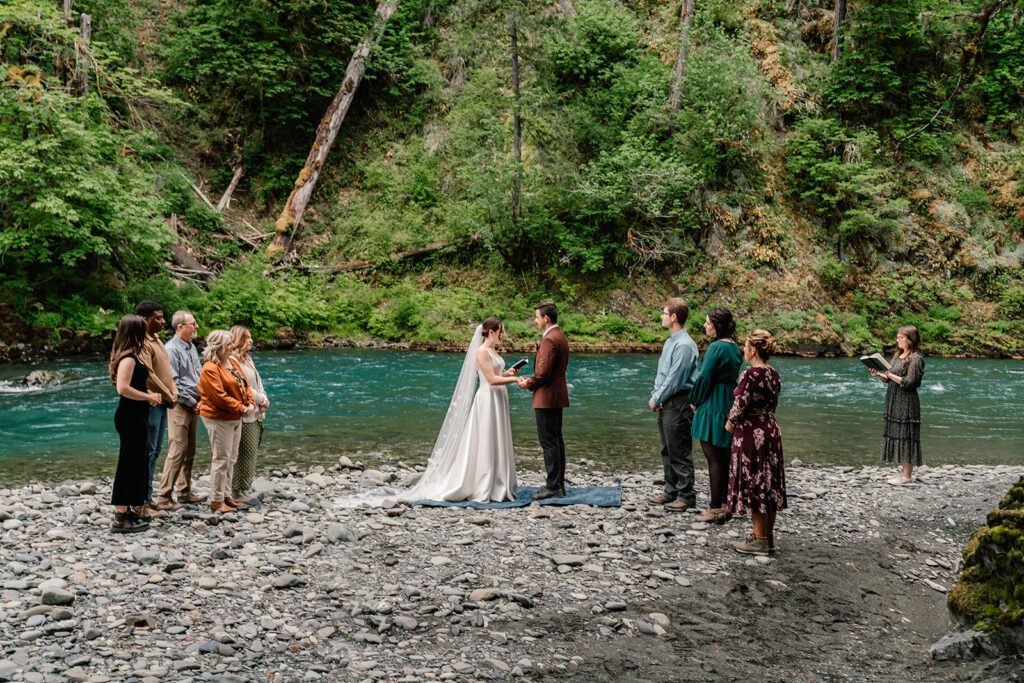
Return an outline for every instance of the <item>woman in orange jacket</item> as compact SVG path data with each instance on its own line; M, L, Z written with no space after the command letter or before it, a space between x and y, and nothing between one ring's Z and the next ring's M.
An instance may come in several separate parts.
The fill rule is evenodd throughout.
M230 357L231 334L224 330L213 330L206 338L207 345L203 354L205 362L201 372L199 384L200 398L200 415L210 437L212 453L211 472L211 510L220 513L234 512L240 505L230 498L233 468L238 455L242 418L250 415L257 409L252 394L243 372L237 362Z

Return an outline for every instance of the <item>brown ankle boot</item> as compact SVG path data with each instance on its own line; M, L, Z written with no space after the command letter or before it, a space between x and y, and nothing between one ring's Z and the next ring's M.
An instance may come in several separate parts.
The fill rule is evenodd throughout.
M709 507L704 511L700 513L695 517L695 521L707 523L713 522L717 522L718 518L718 509Z
M768 538L758 539L754 534L750 534L747 538L746 542L734 542L733 546L736 551L740 553L761 556L767 556L771 554Z

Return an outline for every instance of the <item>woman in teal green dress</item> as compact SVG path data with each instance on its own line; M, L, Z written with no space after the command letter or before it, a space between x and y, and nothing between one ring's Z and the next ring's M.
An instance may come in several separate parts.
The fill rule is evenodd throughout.
M735 323L731 312L725 308L715 308L708 313L704 326L705 331L712 341L705 353L698 378L690 392L690 399L695 409L691 435L699 440L708 464L710 483L710 504L706 511L697 516L697 521L723 523L731 517L725 506L728 483L732 435L725 428L743 358L742 351L734 341Z

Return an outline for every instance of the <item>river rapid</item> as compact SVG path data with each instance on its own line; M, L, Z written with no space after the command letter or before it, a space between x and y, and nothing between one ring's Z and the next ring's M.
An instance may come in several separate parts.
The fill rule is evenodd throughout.
M463 357L459 354L382 350L334 349L260 352L255 356L271 399L261 457L263 466L331 464L342 454L369 463L426 461L443 418ZM113 475L119 448L112 417L117 400L102 358L55 360L40 366L0 365L0 485L12 485L28 481ZM1022 464L1024 454L1024 360L928 358L921 390L923 451L926 464ZM773 363L782 376L783 388L777 417L782 429L786 459L820 464L860 465L877 463L885 390L856 359L777 358ZM650 469L659 463L656 419L646 405L658 358L650 354L573 354L568 371L571 406L565 413L565 438L570 464L586 459L588 467L635 471ZM541 460L528 392L509 388L514 443L522 467L537 469ZM20 380L35 368L60 373L60 382L43 388L25 388ZM205 430L199 427L198 467L208 466L210 450ZM698 443L694 442L695 461L703 465ZM508 353L506 363L522 358L531 357Z

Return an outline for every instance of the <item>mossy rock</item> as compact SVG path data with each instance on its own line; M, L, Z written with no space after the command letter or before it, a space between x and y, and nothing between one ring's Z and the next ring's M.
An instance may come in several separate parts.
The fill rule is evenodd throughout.
M1009 531L1014 531L1018 532L1017 537L1024 532L1024 510L1008 509L998 509L990 512L987 517L987 524L989 528L999 527L1003 527Z
M981 539L985 537L989 528L984 526L974 532L962 550L962 556L966 566L974 565L973 557L980 545Z
M1001 501L1000 508L989 513L986 520L987 524L974 532L963 549L964 569L957 584L947 597L947 606L954 616L977 630L992 633L998 631L1005 634L1015 634L1024 624L1024 478L1021 478ZM1020 641L1019 634L1010 638L1013 642Z
M1024 477L1021 477L1010 489L1006 495L1000 500L999 508L1006 510L1024 510Z
M974 566L966 569L962 574L957 584L949 593L947 597L947 606L951 613L963 620L970 625L978 626L980 622L986 622L989 607L993 604L994 598L991 572L982 567Z

